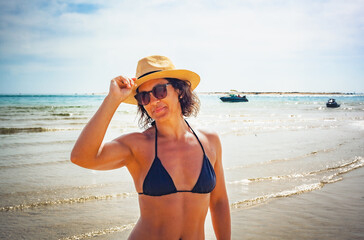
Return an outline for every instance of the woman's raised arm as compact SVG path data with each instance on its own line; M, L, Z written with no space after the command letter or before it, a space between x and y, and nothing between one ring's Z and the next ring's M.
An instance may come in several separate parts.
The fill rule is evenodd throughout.
M118 168L125 166L132 153L130 148L120 140L115 140L108 143L102 144L106 131L115 112L122 101L129 95L134 84L134 79L119 76L111 80L109 93L105 98L99 109L84 128L75 144L70 157L73 163L86 168L100 170L108 170Z

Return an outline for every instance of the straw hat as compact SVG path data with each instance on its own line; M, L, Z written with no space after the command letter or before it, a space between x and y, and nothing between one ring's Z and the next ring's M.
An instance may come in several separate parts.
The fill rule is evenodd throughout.
M131 93L123 102L136 105L138 104L134 96L136 93L136 89L141 85L146 82L150 80L162 78L174 78L185 81L189 81L191 84L191 88L192 90L196 88L200 81L199 75L194 72L188 70L180 69L176 69L171 60L164 56L155 55L153 56L145 57L138 62L136 73L136 80Z

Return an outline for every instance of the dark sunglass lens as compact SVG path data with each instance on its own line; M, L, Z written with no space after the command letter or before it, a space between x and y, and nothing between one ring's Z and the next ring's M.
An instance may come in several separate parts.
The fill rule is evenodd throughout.
M138 104L142 105L141 104L140 94L139 93L137 94L133 97L137 100Z
M142 105L146 105L149 104L150 100L150 94L147 92L142 92L141 95L141 101Z
M158 99L162 99L166 97L167 93L166 85L158 85L153 88L152 92L155 98L156 97Z
M146 92L140 92L138 93L134 96L136 100L137 100L139 105L148 105L150 102L150 92L152 92L153 96L158 99L162 99L166 97L167 95L167 88L166 88L168 84L164 84L162 85L158 85L153 88L152 91Z
M150 98L149 93L145 92L141 92L137 94L136 93L135 97L138 102L138 104L142 105L146 105L149 104L150 100Z

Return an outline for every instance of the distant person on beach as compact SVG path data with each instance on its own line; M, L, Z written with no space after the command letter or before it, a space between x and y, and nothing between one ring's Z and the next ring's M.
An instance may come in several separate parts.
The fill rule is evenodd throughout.
M140 217L128 239L204 239L204 223L209 207L215 234L217 239L231 239L231 228L230 211L223 172L221 143L216 133L204 130L193 130L184 118L192 115L196 115L199 109L199 101L197 97L192 91L200 83L200 76L190 70L176 70L170 59L162 56L150 56L140 60L137 65L136 78L131 78L119 76L111 80L109 92L99 109L82 131L71 153L71 161L81 167L98 170L110 170L126 166L133 179L136 190L139 195ZM122 102L137 105L140 115L139 123L145 127L145 131L123 135L110 142L102 144L108 126L117 108Z

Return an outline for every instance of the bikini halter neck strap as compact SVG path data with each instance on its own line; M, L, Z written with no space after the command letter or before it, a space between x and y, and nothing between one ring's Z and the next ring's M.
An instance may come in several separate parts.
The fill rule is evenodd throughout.
M197 135L194 130L193 130L189 124L186 119L184 119L187 125L194 135L199 143L202 149L204 155L205 155L205 151L203 146ZM155 130L155 156L157 156L157 145L158 137L157 139L158 131L156 124L154 124Z

